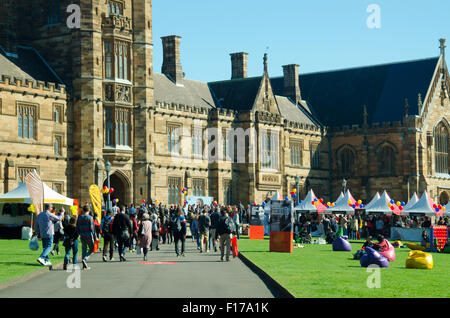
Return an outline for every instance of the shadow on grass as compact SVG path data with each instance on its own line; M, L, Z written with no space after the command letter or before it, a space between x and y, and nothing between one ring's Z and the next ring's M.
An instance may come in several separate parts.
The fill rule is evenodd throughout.
M26 266L37 267L41 267L43 266L37 263L35 264L31 263L17 262L0 262L0 266L4 265L20 266Z

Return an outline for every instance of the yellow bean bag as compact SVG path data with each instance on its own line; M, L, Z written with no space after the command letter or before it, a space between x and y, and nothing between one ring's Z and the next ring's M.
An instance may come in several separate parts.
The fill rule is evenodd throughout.
M404 244L409 248L412 250L426 251L426 247L424 247L415 243L409 243L405 242Z
M433 267L433 259L431 253L426 253L422 251L417 250L413 250L408 253L408 257L406 261L406 268L425 269L432 269Z

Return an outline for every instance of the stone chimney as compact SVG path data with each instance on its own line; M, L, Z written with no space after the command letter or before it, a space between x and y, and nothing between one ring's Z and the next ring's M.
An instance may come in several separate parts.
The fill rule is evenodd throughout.
M248 53L244 52L240 52L238 53L234 53L230 54L231 58L232 66L232 75L231 79L247 78L248 76L247 69Z
M162 37L163 49L163 58L162 73L169 77L175 84L182 84L182 80L184 76L180 59L180 44L181 36L172 35L170 36Z
M292 99L293 102L298 103L301 101L301 97L299 81L299 65L295 64L292 64L283 66L284 78L284 86L283 95Z

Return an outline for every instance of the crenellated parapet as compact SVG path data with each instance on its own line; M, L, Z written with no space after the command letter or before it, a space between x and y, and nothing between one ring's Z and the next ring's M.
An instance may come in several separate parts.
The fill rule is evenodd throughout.
M0 79L0 91L7 91L13 93L17 93L25 95L29 95L45 97L52 97L57 99L62 98L66 98L66 87L65 85L52 82L48 82L31 80L26 78L18 77L13 77L6 75L2 75Z

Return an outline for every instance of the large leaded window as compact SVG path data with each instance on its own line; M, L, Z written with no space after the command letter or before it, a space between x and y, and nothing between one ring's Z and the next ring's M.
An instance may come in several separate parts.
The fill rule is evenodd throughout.
M435 130L434 142L435 158L435 172L440 173L449 174L448 145L449 135L448 131L446 127L443 123L440 123Z
M131 115L129 110L124 108L117 108L114 110L108 106L105 110L105 145L114 147L115 146L130 146L131 144L130 131Z
M266 131L262 131L260 139L261 141L261 169L278 169L278 136L277 132Z
M378 171L380 174L387 175L394 175L395 173L395 155L394 150L392 147L388 146L383 146L380 150L378 154Z
M181 179L176 177L169 177L168 180L168 204L179 204L180 202L181 183Z
M302 143L298 141L291 141L290 144L290 159L291 165L297 166L301 166L302 164Z
M119 79L128 80L130 79L130 75L129 71L130 67L130 46L128 42L113 40L109 39L104 41L105 66L105 78L112 79L116 78Z
M198 156L202 155L203 151L203 133L201 128L192 127L192 153L194 156Z
M28 173L32 172L35 168L22 167L18 167L17 171L17 175L18 185L20 185L25 182L25 179Z
M171 154L180 154L180 131L181 129L179 125L172 124L168 124L167 127L168 148L168 153Z
M345 148L339 152L339 154L338 159L339 157L340 173L343 175L350 175L353 173L355 164L355 157L353 151L347 148Z
M315 169L319 169L320 167L320 148L318 144L311 144L310 149L310 156L311 168Z
M193 179L192 182L192 192L194 196L204 196L205 194L205 180L203 179Z
M35 133L36 111L36 107L27 105L19 105L17 110L18 116L18 134L19 138L30 139L35 139Z
M224 204L227 205L232 205L232 184L231 180L228 179L223 181L223 190Z

